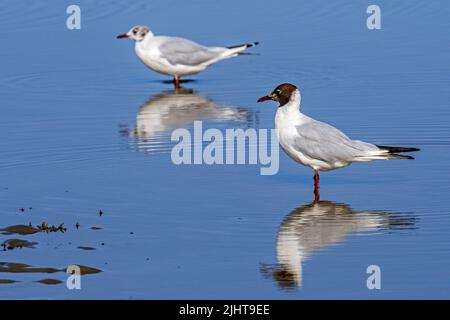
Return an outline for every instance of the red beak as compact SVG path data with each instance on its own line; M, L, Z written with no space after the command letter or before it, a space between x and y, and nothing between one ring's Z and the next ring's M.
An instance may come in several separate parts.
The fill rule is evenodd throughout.
M264 96L260 98L257 100L258 103L270 100L272 100L272 97L268 96Z
M126 34L121 34L117 36L117 39L126 38L130 37Z

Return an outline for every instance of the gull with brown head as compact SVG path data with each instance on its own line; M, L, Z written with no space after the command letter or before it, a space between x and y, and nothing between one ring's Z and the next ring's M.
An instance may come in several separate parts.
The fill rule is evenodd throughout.
M275 125L279 143L284 152L295 161L303 165L310 167L314 170L314 190L316 201L319 201L319 176L318 171L329 171L347 166L354 162L366 162L374 160L401 159L415 159L411 156L400 154L406 152L420 151L416 148L404 147L383 146L352 139L336 128L326 123L315 120L300 112L301 96L300 91L296 86L289 83L285 83L278 86L268 95L260 98L258 102L272 100L280 103L275 118Z

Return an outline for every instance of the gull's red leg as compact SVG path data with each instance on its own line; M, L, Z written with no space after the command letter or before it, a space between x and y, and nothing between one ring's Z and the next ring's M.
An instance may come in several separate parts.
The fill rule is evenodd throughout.
M318 170L314 170L314 192L315 198L314 202L317 203L318 203L320 198L319 187L319 179L320 181Z
M173 80L174 84L176 89L179 89L180 87L180 80L178 76L175 76Z

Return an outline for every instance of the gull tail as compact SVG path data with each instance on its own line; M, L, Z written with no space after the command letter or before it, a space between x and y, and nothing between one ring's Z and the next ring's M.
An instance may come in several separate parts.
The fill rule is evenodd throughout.
M249 43L237 45L226 47L229 49L235 49L239 48L243 50L247 49L248 48L253 47L259 44L259 42L252 42L254 43Z
M386 146L376 145L379 149L387 151L387 156L388 158L399 159L414 159L414 157L407 155L399 154L399 153L420 151L420 149L418 148L403 147L391 146Z
M251 54L242 52L249 48L253 47L259 44L259 42L254 42L252 43L243 44L232 46L226 47L226 49L228 49L225 53L226 57L233 57L239 55L249 55Z

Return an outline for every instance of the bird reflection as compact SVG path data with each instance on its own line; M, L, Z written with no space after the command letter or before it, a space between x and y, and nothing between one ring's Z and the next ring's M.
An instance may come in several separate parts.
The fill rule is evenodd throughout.
M141 106L136 117L136 126L132 129L122 126L119 131L123 136L134 137L136 145L138 151L149 152L169 152L171 149L171 142L168 136L174 129L191 126L195 120L205 120L217 122L236 122L245 127L249 127L252 121L257 121L256 114L245 109L232 106L224 106L217 103L208 98L193 92L192 89L179 88L172 91L165 91L150 98L145 104Z
M148 137L163 133L176 128L187 126L197 120L207 119L211 120L228 121L238 121L247 122L249 115L248 111L235 107L222 106L203 96L196 94L190 89L179 89L174 91L169 91L161 93L153 97L144 104L140 109L137 115L136 122L136 127L133 132L134 135L141 137Z
M415 229L415 218L409 213L391 213L380 211L355 211L349 205L327 201L318 201L295 209L285 217L279 228L276 244L278 266L261 265L261 272L266 276L273 278L279 287L287 289L301 287L302 283L302 273L303 263L316 251L342 243L349 234L356 232L381 231L400 229Z

